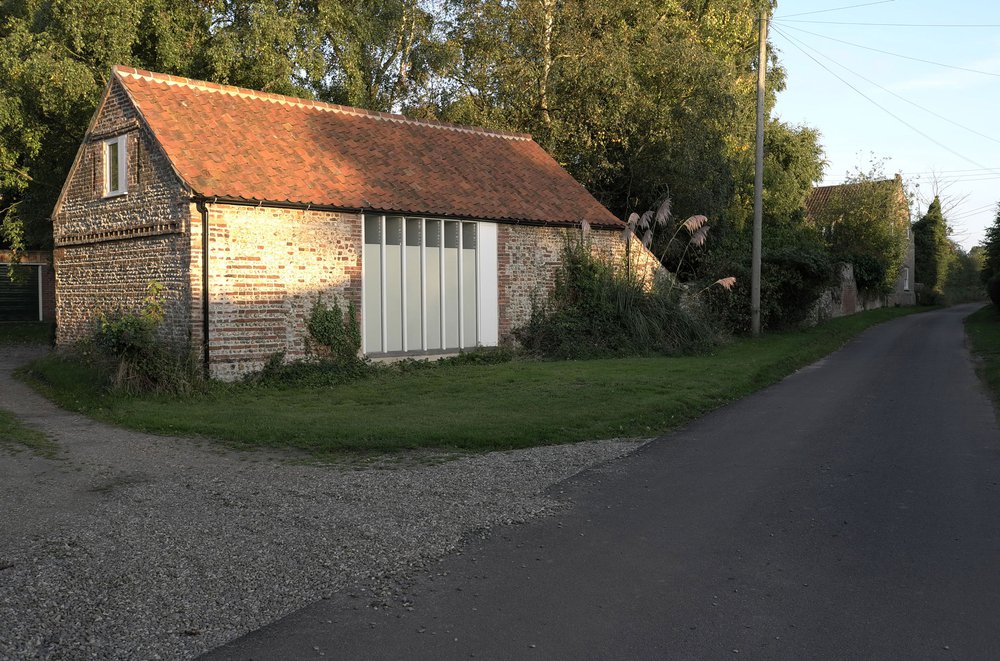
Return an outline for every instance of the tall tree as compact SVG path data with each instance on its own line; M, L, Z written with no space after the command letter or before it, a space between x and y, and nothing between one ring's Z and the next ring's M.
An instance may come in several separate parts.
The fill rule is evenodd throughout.
M988 284L995 276L1000 275L1000 203L998 203L994 222L986 229L984 239L982 243L982 254L981 279L984 284Z
M607 0L451 0L450 41L460 55L440 104L443 116L451 120L530 132L603 202L620 215L650 207L668 191L680 218L695 212L717 215L728 207L735 188L733 162L736 155L750 148L753 132L755 25L759 3L754 0L633 0L624 3ZM782 83L779 69L771 79L777 87Z
M136 0L130 3L107 0L8 0L0 6L0 243L19 249L27 245L45 246L51 239L49 215L85 129L114 64L135 65L183 75L202 74L206 68L202 55L210 35L208 17L197 0Z
M943 295L943 290L948 274L952 253L952 247L947 237L948 229L941 208L940 198L935 196L924 216L913 224L913 232L915 256L915 279L923 285L922 296L927 300L932 300Z

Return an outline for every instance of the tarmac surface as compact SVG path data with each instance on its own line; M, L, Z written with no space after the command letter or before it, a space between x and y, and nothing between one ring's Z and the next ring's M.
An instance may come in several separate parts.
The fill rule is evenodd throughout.
M722 409L605 467L585 472L553 488L574 505L555 516L501 528L435 564L402 589L393 603L371 603L345 592L316 603L204 656L208 659L364 658L369 659L714 659L730 657L764 659L997 659L1000 655L1000 443L995 407L979 382L965 344L962 321L976 306L964 306L902 318L867 331L840 351L761 392Z

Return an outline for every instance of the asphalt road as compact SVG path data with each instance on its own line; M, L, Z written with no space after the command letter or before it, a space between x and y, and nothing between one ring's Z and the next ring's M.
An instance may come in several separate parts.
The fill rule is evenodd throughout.
M992 404L977 380L960 323L969 306L907 317L875 328L826 359L753 396L718 411L624 459L581 475L560 486L573 505L557 516L499 530L429 568L388 608L372 609L364 598L341 595L308 607L210 654L207 659L337 658L342 659L721 659L1000 659L1000 434Z

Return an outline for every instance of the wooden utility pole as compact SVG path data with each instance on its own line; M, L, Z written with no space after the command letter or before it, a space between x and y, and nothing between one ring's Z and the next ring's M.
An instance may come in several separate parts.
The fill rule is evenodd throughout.
M753 337L759 336L760 332L761 245L762 241L762 198L763 176L763 155L765 116L765 83L767 60L767 9L762 9L760 14L759 29L759 47L756 118L756 140L754 194L754 211L752 241L751 302L751 328Z

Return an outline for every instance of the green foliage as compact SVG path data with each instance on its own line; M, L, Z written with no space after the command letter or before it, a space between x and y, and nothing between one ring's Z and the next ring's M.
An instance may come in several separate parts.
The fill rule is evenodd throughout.
M993 276L986 284L987 294L994 305L1000 308L1000 273Z
M502 0L453 0L454 12L448 19L449 47L459 55L456 66L448 71L439 103L444 119L529 132L620 217L649 206L664 194L664 180L682 218L698 211L713 217L726 208L737 185L734 161L751 147L754 129L756 20L761 3L750 0L663 3L657 0L616 3L605 0L510 2ZM772 68L768 99L783 82L781 69Z
M995 218L993 224L986 228L984 239L982 243L982 263L980 273L981 280L985 284L990 282L996 274L1000 274L1000 204L998 204Z
M912 226L914 243L916 279L924 286L920 292L921 303L942 299L952 257L952 247L947 237L948 228L942 213L940 200L936 195L925 215Z
M211 73L200 59L209 36L210 14L200 0L138 0L127 2L104 0L9 0L0 4L0 242L21 251L26 247L45 247L51 243L49 216L85 130L114 64L134 65L170 73L205 77Z
M817 231L802 220L800 213L782 222L776 218L763 226L761 270L761 327L766 330L796 328L808 318L821 294L836 281L835 264ZM720 249L714 251L705 262L713 271L730 273L736 277L736 285L730 296L714 291L708 298L709 304L725 328L732 333L749 334L751 329L751 244L750 229L746 228L741 233L728 236Z
M307 321L307 329L311 342L311 348L320 358L339 364L350 365L361 361L361 333L356 308L352 302L348 304L346 314L335 297L331 306L327 306L321 297L317 297Z
M1000 308L1000 301L993 299L997 306L986 306L969 316L965 320L965 326L972 350L979 360L977 366L977 371L988 387L992 394L995 402L1000 403Z
M980 279L980 273L982 266L982 249L977 246L967 253L957 245L951 244L952 255L946 281L943 287L944 298L950 304L957 304L985 300L985 290Z
M682 287L675 286L672 278L660 278L649 290L625 269L595 256L588 242L567 240L553 290L546 303L534 307L529 323L515 331L515 336L528 353L553 358L577 358L618 355L679 354L709 347L717 341L717 335L707 319L697 298L683 295Z
M858 171L848 178L846 184L837 188L825 208L818 211L812 219L816 227L821 233L834 259L855 265L855 275L862 293L889 293L894 290L896 278L905 258L908 245L909 209L900 178L884 179L877 163L868 173Z
M156 393L185 394L194 388L198 379L197 371L190 359L176 355L163 345L157 336L157 331L165 317L163 299L166 291L163 285L155 281L149 281L142 304L135 310L102 311L98 315L98 326L92 339L98 365L107 373L111 389L122 394Z

